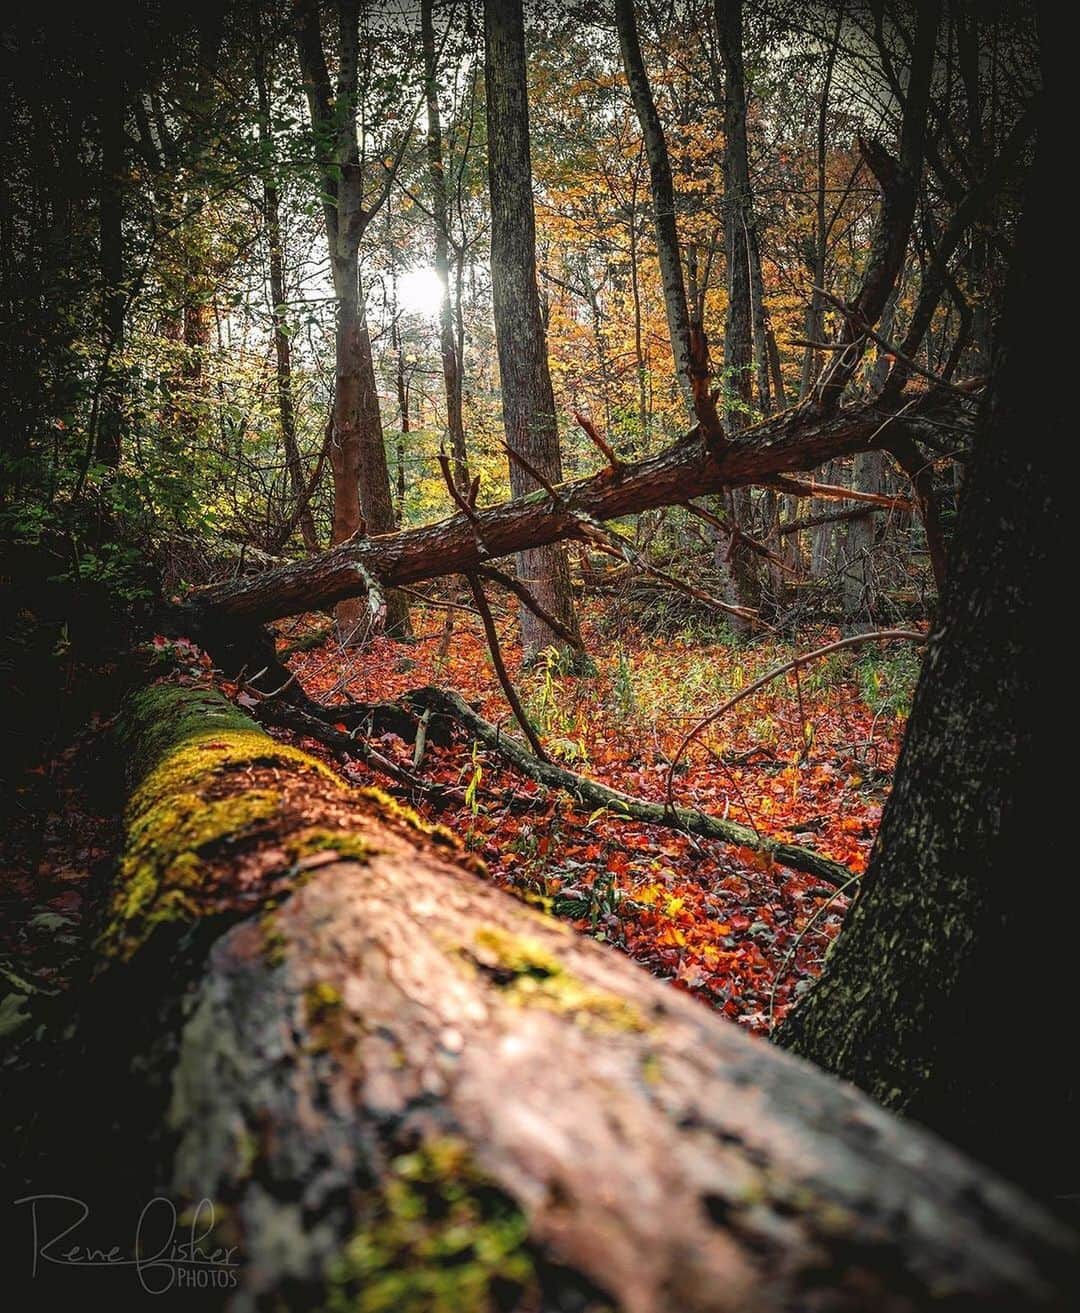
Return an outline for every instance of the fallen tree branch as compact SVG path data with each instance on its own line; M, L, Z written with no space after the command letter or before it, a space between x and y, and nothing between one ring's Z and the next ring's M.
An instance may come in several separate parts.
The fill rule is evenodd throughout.
M579 652L584 652L584 645L581 637L545 608L527 587L514 577L492 566L477 567L473 573L481 578L490 580L512 593L565 643L572 649Z
M886 508L910 511L914 509L912 501L906 497L864 491L852 488L781 476L768 481L767 486L791 496L816 498L826 500L853 501Z
M559 485L556 499L543 490L477 511L480 532L493 558L581 535L582 519L600 522L685 501L692 496L750 484L774 486L777 478L791 471L814 468L825 461L865 449L887 416L908 407L902 425L917 436L920 422L945 415L962 417L956 396L939 389L889 407L876 401L851 404L825 416L806 408L772 416L728 441L719 451L708 451L697 428L656 456L623 467L620 478L612 478L608 468L588 478ZM253 623L319 608L367 591L360 565L390 588L444 575L464 573L487 561L476 539L477 527L461 512L433 525L363 539L245 580L231 581L197 589L173 614L171 625L195 636L215 616ZM803 495L826 495L810 487L781 487Z
M461 791L425 780L395 763L370 746L357 730L350 733L338 729L323 720L283 701L268 701L259 708L260 720L292 730L322 743L333 750L339 757L356 758L377 772L386 776L415 795L442 797L449 795L461 797Z
M814 527L830 523L863 519L873 515L877 509L873 507L856 507L849 509L845 509L800 517L780 525L777 531L780 537Z
M591 808L605 807L617 816L747 848L766 855L781 865L811 874L836 888L853 878L851 870L809 849L760 835L748 826L714 817L691 808L675 807L635 797L568 770L549 761L537 761L522 744L479 715L461 696L450 690L430 686L407 693L405 702L432 709L457 721L486 746L500 754L518 770L542 785L565 792Z
M480 614L487 642L497 677L513 713L526 736L536 758L543 762L549 761L544 749L521 703L504 663L494 622L480 583L476 575L470 573L465 576L473 594L477 609Z

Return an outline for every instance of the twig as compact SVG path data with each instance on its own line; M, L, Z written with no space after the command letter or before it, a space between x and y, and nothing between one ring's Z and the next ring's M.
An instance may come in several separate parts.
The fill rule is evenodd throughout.
M490 652L497 676L512 710L537 758L545 763L549 761L537 734L523 708L505 667L494 622L479 580L475 574L469 572L465 577L471 588L476 606L481 616Z
M868 326L860 314L840 298L820 288L813 288L844 315L856 327L856 331L870 339L886 353L898 360L913 372L925 378L939 387L965 396L969 395L968 390L936 374L914 361L894 344ZM825 349L834 350L839 349L839 344L833 344Z
M482 566L475 570L476 575L496 583L511 592L568 646L577 651L584 651L582 639L542 605L521 581L492 566Z
M832 892L827 900L818 907L800 931L791 947L775 973L770 992L768 1014L768 1030L770 1035L774 1027L775 999L779 983L805 936L823 913L855 883L861 878L853 874L849 880Z
M624 466L610 445L600 432L592 420L579 412L573 411L575 420L593 443L600 451L608 462L612 476L618 475Z
M666 806L674 808L673 790L674 772L684 752L697 735L738 703L781 675L836 651L874 641L905 640L921 643L926 641L927 635L917 631L895 630L885 630L850 636L796 657L772 669L729 699L716 710L697 722L684 737L670 763L666 781Z
M739 526L733 522L726 522L710 512L688 500L682 504L686 510L730 536L737 539L756 554L771 561L780 568L790 573L799 574L797 570L757 539L747 533Z
M479 554L483 557L490 557L492 553L481 533L481 520L475 509L475 502L479 487L479 474L473 481L467 494L463 494L457 486L452 474L448 455L440 450L437 459L448 490L453 501L471 523Z
M426 747L428 726L431 718L431 707L425 707L418 725L413 754L413 771L417 770L421 764ZM442 638L435 657L434 668L437 676L441 678L442 668L447 656L453 631L454 614L452 610L447 610Z
M451 498L462 512L474 526L479 525L480 521L471 500L459 490L453 477L450 465L450 459L446 452L440 451L437 455L437 460ZM474 482L473 486L478 488L478 478Z
M551 496L557 507L563 507L565 504L561 495L546 477L542 474L520 453L504 441L503 446L512 460L518 464L524 470Z
M433 598L429 595L419 590L403 585L399 585L396 590L414 598L425 606L450 611L462 611L472 615L479 615L475 608L459 603Z

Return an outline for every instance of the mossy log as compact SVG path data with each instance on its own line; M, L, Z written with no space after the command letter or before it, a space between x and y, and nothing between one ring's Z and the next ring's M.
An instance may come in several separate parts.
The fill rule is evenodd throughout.
M61 1098L69 1140L93 1158L88 1178L130 1200L160 1190L184 1206L212 1200L217 1227L201 1248L229 1250L229 1308L456 1312L487 1310L673 1311L1003 1309L1072 1308L1072 1239L1040 1209L936 1140L886 1113L856 1091L757 1040L611 951L498 890L468 866L454 840L377 792L349 788L314 758L275 742L214 693L162 684L133 698L123 720L132 777L125 846L98 940L101 967L84 991L79 1098ZM162 1260L148 1272L162 1286L184 1268Z

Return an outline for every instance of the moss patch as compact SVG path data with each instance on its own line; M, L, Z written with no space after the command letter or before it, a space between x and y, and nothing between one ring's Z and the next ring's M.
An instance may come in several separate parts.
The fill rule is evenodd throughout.
M308 1046L308 1052L320 1052L340 1047L344 1037L343 1000L339 990L330 982L320 981L309 985L304 990L303 999L306 1027L312 1038Z
M294 863L314 854L324 852L334 852L343 860L366 862L376 850L362 835L346 831L338 831L321 827L312 827L300 831L285 841L284 848L289 858Z
M538 1007L549 1011L572 1016L575 1021L586 1028L605 1030L644 1031L649 1027L638 1009L626 999L588 984L571 972L537 940L508 932L498 927L484 927L477 931L464 956L489 975L507 998L518 1006Z
M456 835L446 826L424 820L414 809L398 801L377 787L366 786L357 790L359 795L376 804L382 816L386 819L396 819L411 829L423 834L439 845L457 850L461 845Z
M328 1271L326 1313L490 1313L498 1309L532 1306L536 1287L535 1269L527 1245L528 1223L516 1204L477 1172L464 1143L445 1136L395 1159L366 1220Z
M128 960L160 923L177 919L196 920L203 906L198 895L212 874L214 859L222 857L226 849L260 833L280 811L280 793L264 788L235 789L236 772L262 766L314 774L337 789L347 788L327 766L297 749L278 743L214 691L161 683L139 692L129 701L121 720L120 735L132 778L139 781L125 810L125 841L119 871L98 946L103 955Z

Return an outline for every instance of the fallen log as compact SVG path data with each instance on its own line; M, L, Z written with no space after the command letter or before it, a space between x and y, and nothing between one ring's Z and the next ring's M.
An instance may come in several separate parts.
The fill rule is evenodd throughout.
M967 403L952 390L939 390L885 406L879 401L855 404L824 415L813 409L795 409L767 418L717 449L709 450L696 428L656 456L524 497L453 516L436 524L360 540L248 579L212 585L195 591L176 613L173 621L201 638L204 628L227 621L251 624L332 605L346 597L365 595L372 579L388 588L449 574L465 574L497 558L564 539L581 537L590 525L650 509L682 503L692 497L730 487L773 481L787 472L814 468L826 461L884 443L898 428L917 437L921 422L957 415ZM798 484L821 491L822 485Z
M83 1156L86 1182L136 1215L149 1189L194 1212L191 1249L142 1235L145 1256L107 1275L139 1295L180 1288L194 1270L230 1309L499 1310L768 1313L778 1310L1063 1309L1075 1306L1074 1238L1037 1206L919 1129L901 1123L856 1092L734 1027L617 954L525 906L466 869L453 841L374 792L349 789L319 762L272 739L213 692L162 684L134 697L122 717L132 783L122 856L97 941L101 962L70 1047L83 1055L82 1067L52 1084L65 1191L47 1195L28 1189L38 1250L61 1231L72 1245L73 1145ZM42 1264L35 1306L43 1306L68 1267Z
M808 873L837 888L852 884L853 874L848 868L810 849L761 835L751 827L716 817L691 808L672 806L632 796L532 755L526 745L479 715L459 694L445 688L427 687L409 692L403 700L408 704L429 709L457 721L476 739L508 760L518 771L541 784L564 792L591 808L605 808L621 818L664 827L753 850L786 867Z

